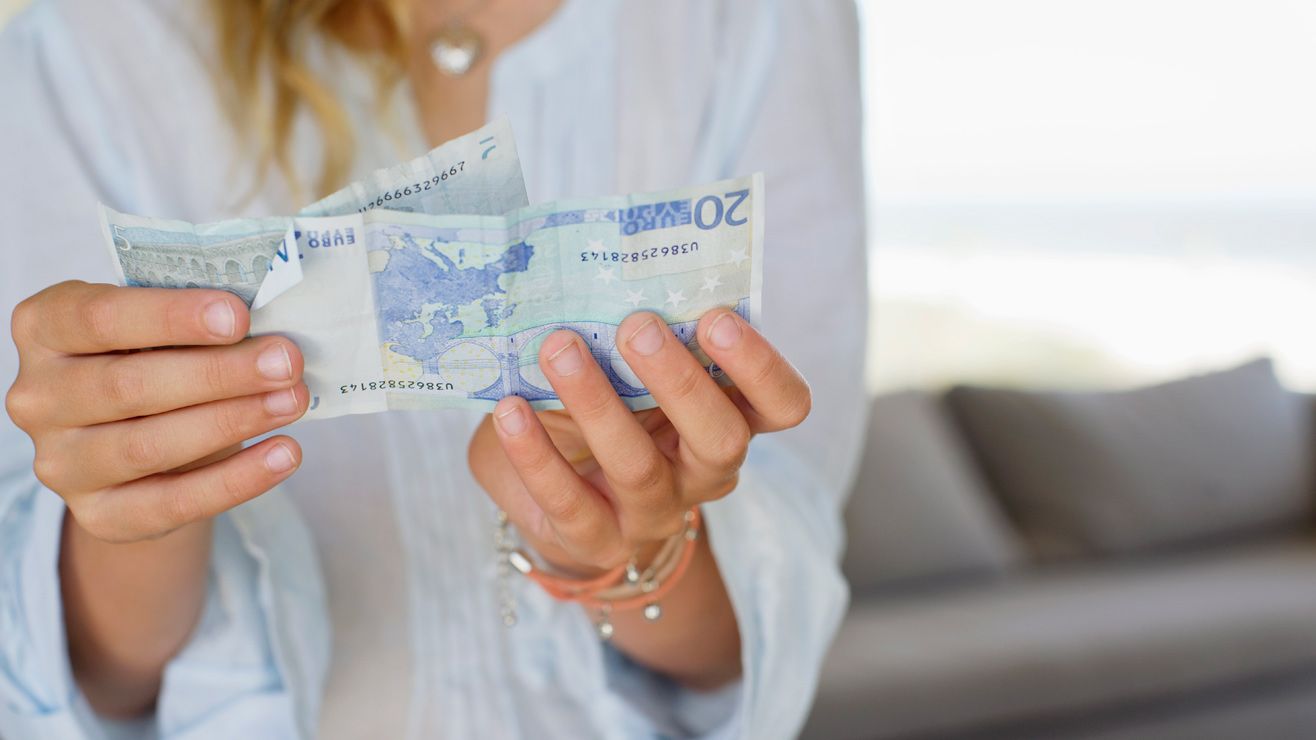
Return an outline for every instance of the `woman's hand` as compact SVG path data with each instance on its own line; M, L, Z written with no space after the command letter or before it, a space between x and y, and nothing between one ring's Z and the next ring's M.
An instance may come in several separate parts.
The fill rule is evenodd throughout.
M525 399L505 397L473 437L469 462L476 478L539 554L558 568L584 575L615 567L638 553L643 564L644 554L682 530L684 513L692 507L725 496L735 488L752 434L785 429L799 424L810 411L810 392L801 375L756 331L729 309L706 313L698 325L699 346L736 382L736 390L722 389L659 317L649 312L629 316L617 330L624 359L660 404L658 409L633 414L617 395L581 337L559 330L543 343L539 363L566 410L535 415Z
M734 489L752 435L796 426L809 414L811 399L808 386L795 369L759 334L733 312L721 308L704 315L697 328L700 347L737 383L737 389L723 390L658 316L644 312L628 317L618 329L622 356L658 402L660 408L633 414L621 400L579 336L567 331L555 332L542 345L539 362L566 409L536 415L525 400L513 397L503 399L474 434L468 456L473 474L536 552L558 569L583 577L616 567L635 556L643 570L664 541L682 531L689 508L725 496ZM613 644L633 660L694 689L714 689L736 679L741 669L739 626L707 536L700 537L690 566L677 586L662 598L662 619L650 624L636 611L613 612Z
M41 481L64 499L75 521L90 535L106 542L129 542L158 537L191 522L207 519L262 493L290 475L300 462L300 447L290 437L276 437L239 452L237 447L246 440L290 423L305 413L309 394L301 382L302 358L293 342L279 337L244 338L249 326L249 312L237 297L222 291L125 288L68 281L47 289L21 303L13 313L12 332L21 362L18 377L6 397L7 413L35 442L34 468ZM166 347L149 353L130 351Z
M281 435L240 451L241 442L292 422L306 411L309 393L300 381L303 360L293 342L275 337L243 339L249 327L249 313L238 298L224 291L127 288L66 281L21 302L12 316L12 332L21 362L18 377L5 398L8 415L35 441L35 474L68 505L59 552L61 588L69 655L75 677L92 707L104 715L126 718L145 714L156 701L165 665L183 647L198 621L204 601L213 516L265 492L296 470L302 456L297 442Z

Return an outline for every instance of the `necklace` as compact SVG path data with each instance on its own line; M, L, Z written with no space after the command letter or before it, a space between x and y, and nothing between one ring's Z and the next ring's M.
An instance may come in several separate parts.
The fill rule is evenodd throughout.
M481 58L485 45L484 37L467 23L466 19L485 4L488 0L475 0L466 5L464 9L447 19L431 41L429 48L431 56L437 68L444 74L451 77L459 77L465 75Z

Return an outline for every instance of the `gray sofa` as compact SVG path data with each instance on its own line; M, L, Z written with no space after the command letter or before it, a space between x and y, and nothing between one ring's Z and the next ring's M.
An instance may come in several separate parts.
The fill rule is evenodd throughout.
M1133 391L1110 393L1041 392L962 387L940 396L908 391L875 400L867 453L847 516L849 542L844 567L852 587L852 605L826 664L805 737L831 740L905 738L1263 739L1316 738L1316 442L1311 401L1281 388L1267 360L1231 370Z

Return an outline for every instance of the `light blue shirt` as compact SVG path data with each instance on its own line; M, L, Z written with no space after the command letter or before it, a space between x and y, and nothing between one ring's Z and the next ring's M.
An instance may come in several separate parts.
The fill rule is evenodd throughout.
M840 513L861 440L866 302L856 24L850 0L567 0L552 20L496 60L489 113L511 117L533 201L660 188L763 170L767 185L764 303L765 332L802 370L815 390L814 414L800 429L755 440L737 491L704 509L712 546L735 609L743 644L743 678L713 695L683 690L599 642L585 613L519 580L513 583L520 623L509 631L499 622L493 541L494 508L465 467L465 446L481 415L461 412L377 414L295 425L306 463L287 484L218 518L204 614L188 645L168 666L155 716L138 723L108 723L91 713L71 677L64 637L57 566L63 503L31 474L32 447L6 419L0 422L0 735L7 740L155 736L169 738L416 737L543 738L694 736L764 738L792 736L808 711L820 663L846 603L839 571ZM263 182L251 202L234 202L252 175L213 93L213 43L200 0L39 0L0 36L0 252L0 315L45 285L69 278L111 280L95 218L97 200L126 211L195 220L296 211L297 205L278 181ZM405 90L380 114L368 73L344 54L322 47L314 58L358 125L358 174L426 149ZM314 126L299 120L292 159L312 173L319 157ZM15 375L17 360L7 333L0 337L0 386Z

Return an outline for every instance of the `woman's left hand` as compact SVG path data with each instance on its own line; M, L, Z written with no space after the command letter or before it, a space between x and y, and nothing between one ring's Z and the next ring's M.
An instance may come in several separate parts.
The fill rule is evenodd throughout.
M790 363L756 331L731 310L718 309L703 315L697 329L701 347L736 384L735 389L722 389L657 314L642 311L627 318L618 329L619 351L656 400L660 408L634 414L622 401L580 337L569 331L557 331L542 344L539 363L566 409L536 414L525 400L517 397L504 398L473 435L468 458L473 474L536 552L553 566L574 575L587 576L616 567L638 555L640 560L682 529L686 510L727 495L734 489L752 435L795 427L808 415L812 399L807 384Z

